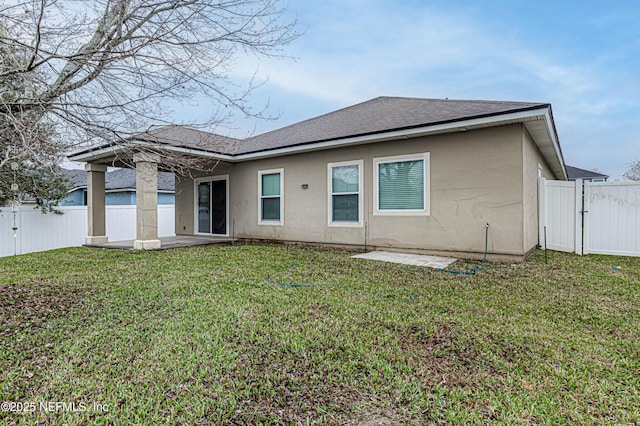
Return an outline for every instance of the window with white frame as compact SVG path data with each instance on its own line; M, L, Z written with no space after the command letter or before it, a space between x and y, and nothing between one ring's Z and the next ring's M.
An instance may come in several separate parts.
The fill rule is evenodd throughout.
M429 201L429 153L416 154L379 158L374 158L374 214L383 215L428 215L430 210Z
M283 169L268 170L259 171L259 224L282 224L283 220Z
M329 224L336 226L360 226L362 223L362 203L361 199L362 181L362 172L363 160L340 162L328 164L328 186L329 192L328 206Z

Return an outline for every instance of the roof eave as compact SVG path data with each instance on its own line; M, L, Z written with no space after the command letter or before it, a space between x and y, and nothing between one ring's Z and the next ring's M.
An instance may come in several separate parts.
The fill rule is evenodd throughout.
M149 141L139 140L135 140L125 147L115 146L111 145L98 148L94 150L89 150L73 154L67 158L71 161L86 162L96 162L108 160L119 154L125 153L131 150L132 144L151 149L165 150L200 157L206 157L216 160L231 161L233 156L211 152L209 151L170 145L161 143L154 143Z
M399 139L405 139L442 133L461 132L479 128L521 123L533 128L533 123L540 123L539 127L545 131L530 130L536 144L551 167L556 177L566 180L567 176L562 155L549 105L541 105L541 107L496 115L486 116L456 121L397 130L311 143L244 154L235 155L231 161L238 162L327 149L343 146L357 145Z
M567 180L567 174L564 166L564 162L553 120L550 105L546 104L539 107L504 113L416 127L380 132L376 133L301 144L236 155L216 153L204 150L154 143L147 141L136 140L135 144L148 148L162 149L178 153L224 161L233 163L307 152L316 151L346 146L365 144L397 139L405 139L443 133L466 131L478 128L489 127L519 123L524 123L557 178ZM70 161L92 162L105 161L120 153L125 152L132 147L107 146L93 151L78 153L69 157Z

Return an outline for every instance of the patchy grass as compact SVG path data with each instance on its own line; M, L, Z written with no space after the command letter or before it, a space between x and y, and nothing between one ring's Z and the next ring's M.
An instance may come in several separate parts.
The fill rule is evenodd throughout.
M0 423L11 424L221 424L314 424L581 423L632 423L640 421L640 259L598 256L580 257L552 252L546 265L541 252L516 267L487 270L471 276L446 274L420 268L349 258L352 253L277 246L238 245L201 247L144 253L78 248L0 259L0 399L25 412L0 411ZM286 287L277 284L315 284L307 287ZM453 265L462 270L463 261Z

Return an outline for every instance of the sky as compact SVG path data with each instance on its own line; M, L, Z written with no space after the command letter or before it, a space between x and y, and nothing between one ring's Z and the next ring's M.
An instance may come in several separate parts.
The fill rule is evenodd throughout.
M609 174L612 180L620 179L631 161L640 158L640 4L637 0L596 1L540 0L535 2L514 0L455 1L423 0L287 0L286 19L297 19L301 36L284 49L287 58L271 59L239 57L229 77L239 84L245 83L255 75L266 83L253 94L252 105L258 109L269 103L268 113L279 118L275 120L258 120L235 117L230 130L219 132L238 137L261 133L381 96L527 101L551 103L562 150L566 164ZM211 112L206 100L195 99L191 105L183 105L176 112L176 122L208 117Z

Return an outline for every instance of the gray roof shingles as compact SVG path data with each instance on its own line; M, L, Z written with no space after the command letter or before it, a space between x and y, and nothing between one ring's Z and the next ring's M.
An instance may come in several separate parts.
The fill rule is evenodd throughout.
M390 97L379 97L371 100L247 139L233 154L242 154L304 144L392 131L495 115L529 109L544 107L549 104L517 102L459 100Z
M567 173L569 180L582 179L605 178L606 180L609 176L598 172L592 171L571 166L565 165Z
M543 103L497 101L459 100L394 97L379 97L374 99L249 138L242 140L174 125L162 127L136 136L135 139L150 141L188 148L193 148L220 154L237 155L344 138L458 121L473 118L485 117L549 106Z
M471 100L457 100L399 97L380 97L246 139L238 139L176 125L164 126L133 136L132 140L145 141L220 154L233 155L246 154L313 143L439 124L548 107L548 103ZM108 146L104 145L73 154L76 155L86 153Z

